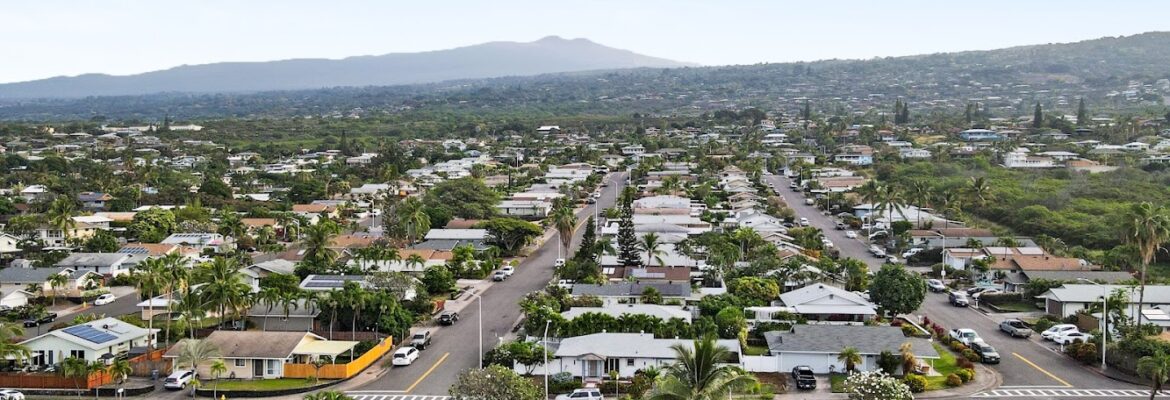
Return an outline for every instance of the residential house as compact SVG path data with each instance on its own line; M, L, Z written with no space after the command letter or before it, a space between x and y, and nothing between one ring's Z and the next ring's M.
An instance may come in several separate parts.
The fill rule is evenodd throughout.
M1051 289L1036 298L1044 302L1045 310L1048 314L1063 318L1075 315L1095 303L1099 303L1104 292L1111 295L1120 289L1127 297L1126 301L1129 306L1123 308L1124 312L1131 318L1135 318L1139 304L1139 291L1137 287L1125 285L1065 284L1060 287ZM1147 285L1145 289L1144 302L1140 303L1140 310L1158 309L1163 310L1170 310L1170 286L1164 285Z
M240 269L240 273L245 277L243 280L251 286L254 293L260 291L260 280L274 274L293 275L295 272L296 262L279 258L272 259L256 263L247 267Z
M873 165L873 151L872 147L863 145L846 145L839 148L839 153L835 155L833 161L858 166Z
M984 246L994 245L1000 238L990 230L986 229L958 227L944 227L909 231L911 247L919 247L927 249L964 247L972 240L976 240ZM1021 238L1016 240L1031 242ZM934 225L938 225L937 221Z
M220 253L229 250L233 243L222 235L215 233L174 233L163 240L159 243L176 245L193 248L200 253L210 250L216 253Z
M360 342L327 340L315 334L307 332L244 331L218 330L213 332L204 340L219 349L220 356L224 361L228 370L224 377L230 379L275 379L284 377L284 367L286 363L299 363L306 364L322 356L334 357L348 352ZM185 342L180 342L168 350L163 357L177 363ZM204 363L197 372L200 376L212 376L209 369L211 363Z
M535 367L534 373L542 374L546 373L553 374L566 372L577 378L589 380L601 379L609 376L610 371L616 371L619 377L628 378L633 377L636 372L650 368L661 369L673 364L677 361L673 346L693 347L693 339L659 339L648 333L597 333L593 334L561 339L553 353L552 357L546 365ZM741 349L737 340L718 340L717 345L725 347L731 351L732 358L724 362L733 365L738 365L740 361ZM526 368L522 365L516 365L516 370L523 372Z
M811 322L841 323L839 324L861 323L873 319L877 313L874 305L856 293L822 283L815 283L780 295L780 302L782 306L791 308L794 313L802 316Z
M690 323L693 316L691 312L682 308L681 306L673 306L650 304L608 304L601 307L574 307L560 314L565 320L570 320L587 313L603 314L616 318L626 314L633 315L644 315L660 319L666 321L676 318Z
M19 343L28 349L31 355L30 364L38 366L58 364L67 358L78 358L91 363L100 361L106 364L129 353L131 348L150 346L155 340L158 330L151 331L114 318L107 317L61 329L53 330Z
M77 296L88 287L95 287L100 284L100 276L91 271L85 270L78 271L71 268L58 267L40 268L31 268L10 267L0 270L0 288L6 293L10 293L10 289L19 289L35 295L46 294L55 294L65 296ZM56 288L50 283L50 278L55 275L65 275L67 279L64 285Z
M604 266L602 272L610 282L616 282L626 281L641 282L682 283L689 284L692 280L691 268L665 267L643 266L645 267Z
M1004 136L994 131L985 129L971 129L960 132L958 135L961 140L970 142L991 141L996 141L1003 140Z
M137 263L132 261L135 257L134 255L122 253L72 253L56 263L55 266L69 268L75 270L88 270L104 276L117 276L129 273L132 265ZM140 260L146 258L141 256L137 258Z
M77 195L78 200L82 203L82 207L87 210L102 210L106 208L108 202L112 201L114 199L110 194L99 192L82 192Z
M289 303L278 302L272 304L260 303L254 304L248 312L247 317L250 323L264 331L290 331L309 332L315 328L315 320L321 313L321 308L302 299L297 299Z
M606 303L638 303L642 294L646 288L655 288L666 302L684 302L693 298L690 284L677 283L633 282L623 282L621 283L599 284L580 284L573 285L572 296L577 297L586 295L599 297Z
M0 232L0 256L13 254L15 253L19 253L23 250L20 246L22 239L11 234Z
M1028 283L1034 280L1042 280L1066 283L1078 283L1083 279L1104 284L1117 284L1129 281L1134 281L1135 277L1130 273L1123 271L1068 270L1014 270L1007 273L1004 279L1004 290L1011 292L1018 292L1023 291Z
M879 356L883 351L898 355L903 344L910 343L913 354L920 360L932 361L941 358L928 339L905 337L900 328L889 326L838 326L816 325L794 325L790 331L775 331L765 332L764 337L768 346L768 356L754 368L750 364L748 370L775 371L786 372L799 365L806 365L812 368L815 373L821 374L845 371L845 365L837 359L841 351L846 347L854 347L860 354L863 360L855 367L861 371L880 370L877 362Z
M505 200L497 203L496 208L501 215L533 220L546 218L551 213L553 206L551 202L538 200Z
M324 291L330 291L343 288L346 283L353 282L364 288L368 288L369 284L367 283L365 275L339 275L311 274L301 281L300 288L304 290L317 292Z
M24 306L28 304L29 300L37 297L37 294L31 293L22 288L17 285L0 285L0 308L5 308L10 309Z

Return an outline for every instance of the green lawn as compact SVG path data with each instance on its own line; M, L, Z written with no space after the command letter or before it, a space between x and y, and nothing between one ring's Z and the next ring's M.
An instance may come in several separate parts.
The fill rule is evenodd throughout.
M310 379L285 379L280 379L237 380L224 380L218 383L218 390L262 391L268 391L288 389L307 387L317 385ZM216 387L214 381L203 382L201 389L206 390L210 390ZM328 381L323 380L319 383L325 383Z
M946 384L946 376L959 370L955 356L949 349L945 349L937 343L932 344L936 351L940 355L940 359L934 361L932 368L941 375L935 376L925 376L927 383L926 390L936 390L949 388Z
M767 354L768 349L766 346L762 346L748 345L744 350L744 355L758 356Z
M1034 303L1024 302L1010 302L1008 303L998 304L994 305L1003 312L1020 312L1037 311L1038 309Z
M847 375L837 373L830 375L831 392L836 393L844 393L845 391L844 383Z

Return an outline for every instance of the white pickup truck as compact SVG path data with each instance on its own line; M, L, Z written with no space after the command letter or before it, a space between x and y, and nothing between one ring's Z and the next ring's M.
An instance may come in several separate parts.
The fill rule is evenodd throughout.
M969 346L974 341L980 339L980 337L977 332L972 329L962 328L958 328L950 331L949 334L950 337L957 340L965 345Z

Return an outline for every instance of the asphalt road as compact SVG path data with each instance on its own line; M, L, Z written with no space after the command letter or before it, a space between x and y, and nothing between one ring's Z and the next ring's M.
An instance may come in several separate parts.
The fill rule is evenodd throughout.
M965 328L975 329L985 341L997 349L1002 359L1000 364L991 367L1002 375L1002 389L1036 389L1036 394L1022 397L1035 398L1063 398L1059 395L1039 395L1043 389L1141 389L1142 387L1108 379L1058 353L1058 346L1040 339L1039 334L1034 334L1031 339L1012 338L998 331L998 324L1007 317L992 313L986 314L971 308L959 308L948 305L946 293L929 293L916 314L927 317L948 329ZM780 175L765 176L766 181L773 184L779 194L783 195L798 216L808 218L811 226L820 228L841 252L841 257L849 257L865 261L874 272L882 266L882 260L874 257L867 250L869 246L863 240L846 238L843 231L835 230L835 222L819 210L804 203L806 197L789 189L790 180Z
M112 303L100 306L91 306L84 310L73 312L69 312L59 309L66 303L72 306L74 305L66 300L58 300L58 317L51 322L43 323L36 327L25 327L25 336L29 338L34 337L49 331L50 327L58 323L66 321L72 321L76 316L87 314L93 314L104 315L108 317L114 317L134 313L139 313L140 309L136 305L141 301L137 299L136 291L129 294L121 295Z
M461 319L456 325L432 329L433 342L411 366L393 368L375 381L349 392L352 395L388 395L400 394L423 395L446 395L450 386L456 382L458 374L465 369L478 367L480 362L477 324L480 314L476 303L471 303L460 313ZM482 347L485 352L493 347L510 332L521 316L518 303L525 294L545 288L553 277L553 265L558 255L559 240L554 236L521 263L513 276L505 281L495 283L485 290L481 296L483 315ZM605 208L614 204L618 193L625 186L626 172L610 174L607 179L610 183L596 204L589 205L577 213L582 224L593 214L595 207ZM584 229L578 229L574 238L574 247L579 241Z

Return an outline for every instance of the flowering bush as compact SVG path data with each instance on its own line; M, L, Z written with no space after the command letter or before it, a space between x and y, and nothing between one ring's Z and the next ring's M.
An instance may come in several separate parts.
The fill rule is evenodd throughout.
M914 374L908 374L903 379L904 383L908 386L911 392L916 393L920 393L926 390L927 381L926 378L920 375Z
M963 383L970 382L974 378L975 374L975 370L971 368L962 368L955 373L958 375Z
M960 377L956 374L952 373L946 377L946 383L948 386L955 387L962 385L962 381Z
M973 362L978 361L981 359L980 355L973 350L969 348L961 350L961 353L963 357Z
M849 375L846 379L844 384L850 400L912 400L913 396L909 386L895 378L879 371L868 371Z

